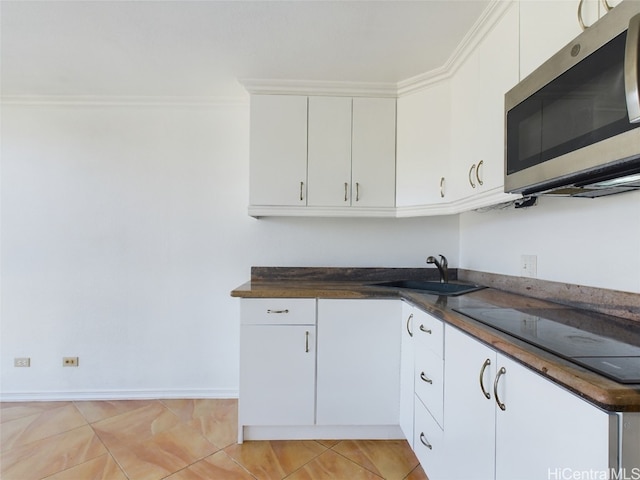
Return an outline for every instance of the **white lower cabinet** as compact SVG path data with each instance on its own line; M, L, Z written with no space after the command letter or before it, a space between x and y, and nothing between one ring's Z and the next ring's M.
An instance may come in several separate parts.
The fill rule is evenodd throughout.
M398 424L400 381L400 332L398 328L401 306L400 300L371 300L283 299L241 299L240 382L238 424L238 441L273 439L403 438Z
M239 425L313 425L315 411L316 299L242 299L241 304L241 333L239 419Z
M610 437L610 422L614 421L610 415L483 344L448 324L445 333L445 399L444 460L448 470L434 475L425 464L425 470L430 479L499 480L535 480L551 478L570 478L562 475L579 475L583 472L607 472L610 465L609 453Z
M317 408L317 425L397 425L399 413L400 367L400 333L397 326L400 315L401 303L396 300L348 300L318 299Z

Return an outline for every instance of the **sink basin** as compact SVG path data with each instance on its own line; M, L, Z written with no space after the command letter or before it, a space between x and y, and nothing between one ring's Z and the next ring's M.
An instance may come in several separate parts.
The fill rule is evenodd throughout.
M405 280L384 282L372 284L376 286L416 290L425 293L446 296L455 296L468 293L482 289L487 287L471 284L449 283L444 283L427 281Z

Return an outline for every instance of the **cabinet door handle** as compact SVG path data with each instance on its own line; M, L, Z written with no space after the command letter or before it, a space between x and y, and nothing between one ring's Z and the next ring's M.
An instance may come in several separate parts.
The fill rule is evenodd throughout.
M445 177L441 177L440 182L440 194L441 198L444 198L445 196Z
M300 201L303 201L304 197L303 196L303 192L304 182L301 181L300 184L300 198L299 196Z
M432 334L432 330L430 329L426 329L422 323L419 328L422 332L429 334Z
M408 333L410 337L413 337L413 334L410 329L410 323L413 317L413 314L410 314L407 319L406 328Z
M476 178L479 185L481 186L483 185L483 181L481 178L480 174L480 170L483 165L483 160L480 160L477 165L476 170Z
M607 13L613 8L608 2L608 0L602 0L602 3L605 9L606 13Z
M424 372L421 372L420 375L421 380L429 384L433 384L433 381L427 377L426 376Z
M470 184L472 188L476 188L476 185L473 180L473 176L475 176L476 168L475 162L470 168L468 174L468 179Z
M484 395L487 399L490 399L491 397L490 393L485 389L484 384L484 374L487 367L487 366L491 365L491 360L487 358L483 364L481 370L480 369L479 381L481 390Z
M359 200L359 184L360 183L356 182L356 202L360 201Z
M289 311L288 309L280 310L276 310L268 309L267 312L269 314L285 314L289 313Z
M431 450L433 449L432 445L428 442L423 432L421 432L419 437L422 444Z
M506 373L506 369L502 366L501 368L496 376L494 383L494 394L496 402L499 407L502 411L506 411L506 404L502 403L498 395L498 384L501 377L503 375Z
M305 333L305 353L309 353L309 337L310 333L311 332L307 331Z

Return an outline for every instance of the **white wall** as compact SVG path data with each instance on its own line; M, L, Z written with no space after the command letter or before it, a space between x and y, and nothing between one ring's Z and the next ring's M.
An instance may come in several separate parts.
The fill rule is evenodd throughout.
M249 279L250 265L305 266L423 266L427 255L444 253L455 268L458 255L458 217L392 220L360 219L253 219L246 214L248 195L248 105L221 106L2 105L1 264L1 399L40 398L94 398L160 396L231 396L237 393L239 300L229 297L230 290ZM62 368L62 356L80 356L79 368ZM31 368L13 368L13 358L31 357Z
M540 198L537 206L525 209L498 210L482 213L471 212L460 215L460 268L503 274L520 276L521 255L537 255L537 275L539 279L617 290L640 293L640 192L633 192L595 199L567 198Z

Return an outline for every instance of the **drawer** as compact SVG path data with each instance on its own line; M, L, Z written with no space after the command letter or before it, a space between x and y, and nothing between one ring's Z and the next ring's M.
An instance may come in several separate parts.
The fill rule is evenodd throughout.
M412 325L415 344L415 349L427 349L436 354L439 358L443 358L444 344L444 325L442 321L419 309L415 309L412 321Z
M316 325L316 299L267 298L253 299L246 299L241 299L240 305L242 325Z
M415 352L414 376L414 383L415 393L432 414L440 426L443 426L444 396L444 361L432 352L423 348L418 348Z
M417 397L415 402L414 423L414 452L425 472L431 478L442 478L444 450L444 433Z

